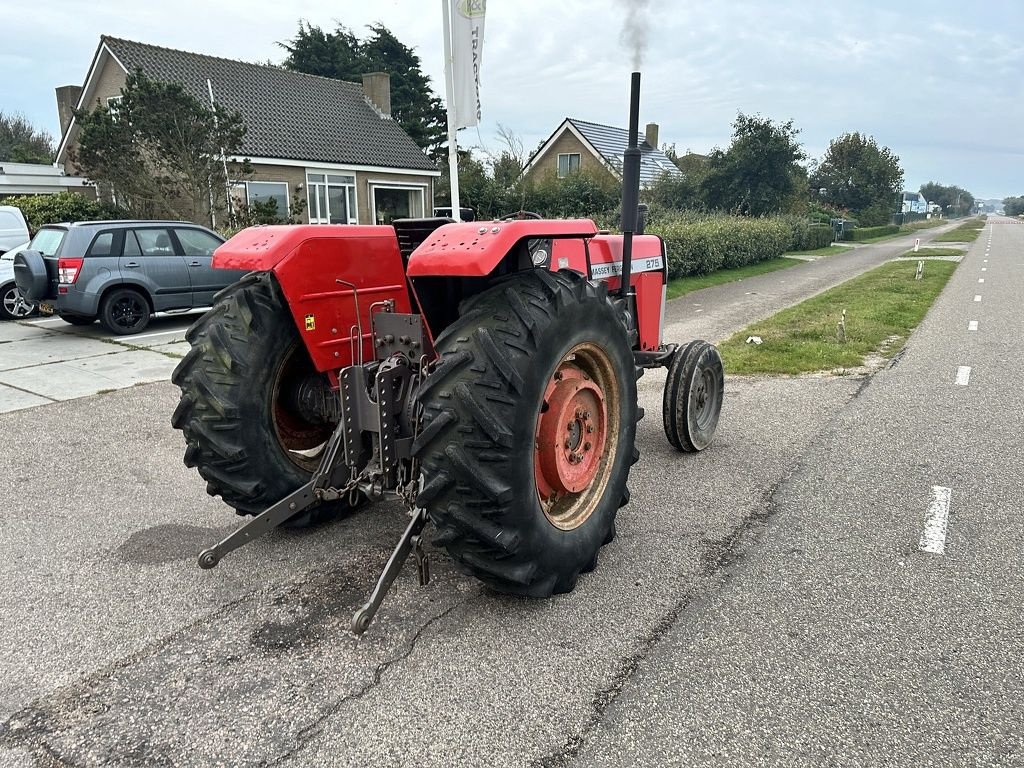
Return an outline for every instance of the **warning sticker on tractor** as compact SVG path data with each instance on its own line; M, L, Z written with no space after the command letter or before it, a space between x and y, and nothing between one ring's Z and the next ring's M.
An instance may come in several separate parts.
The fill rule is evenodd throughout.
M663 269L663 259L660 255L655 257L635 259L632 260L632 266L631 270L632 274L649 271L654 271ZM601 264L593 264L591 270L591 276L594 278L606 278L621 275L622 269L621 262L609 262Z
M316 326L315 319L315 315L311 314L307 314L305 317L305 331L314 331Z

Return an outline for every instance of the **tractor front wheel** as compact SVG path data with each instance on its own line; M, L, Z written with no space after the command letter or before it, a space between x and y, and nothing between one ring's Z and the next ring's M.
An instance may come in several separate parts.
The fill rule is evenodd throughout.
M418 501L437 527L437 542L444 545L457 563L497 591L541 597L573 590L579 574L595 567L599 548L613 538L616 512L628 497L626 486L630 466L636 461L635 434L638 417L636 371L626 331L602 283L593 283L574 273L535 270L519 273L471 299L463 308L462 316L436 340L440 361L419 388L424 411L422 429L412 449L422 462L423 486Z
M304 410L300 390L314 386L328 386L325 378L314 369L274 277L268 273L252 273L217 295L215 306L191 327L185 336L193 347L172 373L172 381L183 390L171 424L183 432L187 443L184 459L186 466L195 467L206 481L209 494L220 496L240 514L258 514L308 481L320 462L320 453L335 427L320 415ZM287 523L292 527L311 525L348 510L347 503L334 502L309 509Z
M663 411L664 429L669 442L677 449L684 452L698 452L710 445L717 427L724 396L724 369L720 353L714 345L702 340L695 340L678 349L669 368L663 395Z

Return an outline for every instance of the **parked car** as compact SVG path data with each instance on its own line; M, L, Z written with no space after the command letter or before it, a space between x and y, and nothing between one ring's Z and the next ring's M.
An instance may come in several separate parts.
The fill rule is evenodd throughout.
M98 318L105 329L119 335L139 333L146 328L154 312L187 310L212 306L214 294L238 280L246 272L211 268L213 251L225 241L219 235L203 227L188 223L164 221L102 221L46 225L35 234L27 249L15 258L16 281L26 297L38 301L41 314L56 314L73 325L89 325Z
M0 319L20 319L34 314L38 308L37 303L26 299L16 284L14 274L14 259L17 254L28 248L27 242L0 255Z
M0 255L28 242L30 238L28 226L21 210L17 207L0 205Z

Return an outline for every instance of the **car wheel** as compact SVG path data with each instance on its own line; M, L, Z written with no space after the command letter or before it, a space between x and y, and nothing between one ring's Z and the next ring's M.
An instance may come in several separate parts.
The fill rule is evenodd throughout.
M147 299L137 291L132 289L117 289L108 294L102 301L100 312L100 320L103 327L110 332L119 335L127 335L139 333L147 327L151 318L151 311Z
M4 319L20 319L34 314L37 310L38 304L25 298L15 283L9 283L0 288L0 316Z

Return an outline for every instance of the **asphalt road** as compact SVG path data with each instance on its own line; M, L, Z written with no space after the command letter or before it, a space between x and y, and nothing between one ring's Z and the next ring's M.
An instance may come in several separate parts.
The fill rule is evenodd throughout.
M326 528L303 533L277 532L228 557L214 572L195 568L196 551L230 531L235 519L181 463L182 442L167 422L178 397L170 384L158 383L1 415L4 513L0 518L0 765L530 765L710 762L824 763L1020 762L1020 661L1020 493L1019 394L1007 391L1021 356L1015 336L1024 226L996 223L991 257L982 256L988 232L973 248L898 365L873 378L730 379L717 443L699 456L681 456L668 447L659 422L662 374L641 378L640 462L631 473L632 503L619 514L618 536L573 593L543 602L493 596L432 550L434 581L421 589L407 567L370 631L359 641L346 631L352 611L364 600L405 520L397 505L380 505ZM670 304L670 329L719 338L795 295L765 276L695 294L715 317ZM923 555L916 550L933 484L953 488L946 555ZM846 266L830 259L775 273L813 293L841 280ZM983 257L1002 271L982 303L969 302ZM953 389L954 358L974 367L969 386ZM741 318L721 289L743 296L760 294ZM966 319L979 319L979 330L968 336ZM866 250L840 258L876 259Z

